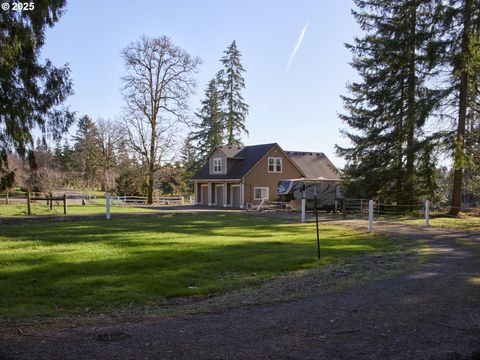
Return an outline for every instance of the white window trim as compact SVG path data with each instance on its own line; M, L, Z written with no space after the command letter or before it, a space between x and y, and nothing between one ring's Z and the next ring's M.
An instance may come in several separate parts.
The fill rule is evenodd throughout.
M269 187L254 187L254 200L263 200L264 198L267 199L269 198ZM261 193L262 191L262 190L266 189L266 197L262 197L258 198L256 196L256 191L257 189L261 189Z
M283 158L279 157L268 157L267 164L267 171L270 173L282 173L283 171ZM280 171L278 171L276 170L277 164L277 160L280 160ZM273 171L270 170L270 159L273 159Z
M223 173L223 163L222 158L213 158L212 167L212 173L216 174L220 174ZM216 171L216 162L220 164L217 164L219 168L219 171Z

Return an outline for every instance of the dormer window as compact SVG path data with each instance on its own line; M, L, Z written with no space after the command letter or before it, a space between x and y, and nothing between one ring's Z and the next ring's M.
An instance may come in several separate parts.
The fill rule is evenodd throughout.
M213 173L222 173L222 158L214 158L213 161Z
M269 157L268 160L268 172L279 173L283 172L282 171L282 158Z

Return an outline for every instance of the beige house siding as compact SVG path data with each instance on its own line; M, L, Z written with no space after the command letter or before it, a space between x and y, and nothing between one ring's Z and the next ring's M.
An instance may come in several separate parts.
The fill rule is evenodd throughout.
M216 149L212 152L212 153L209 158L209 174L214 174L213 171L213 159L216 158L221 158L222 160L222 172L220 173L214 173L217 174L226 174L227 166L226 156L220 150Z
M279 181L285 179L300 178L303 176L291 161L283 152L278 145L275 145L250 171L244 178L244 203L259 204L261 200L254 200L254 187L268 187L269 191L269 200L274 202L277 198L276 189ZM268 158L270 157L282 158L282 172L278 173L268 172Z

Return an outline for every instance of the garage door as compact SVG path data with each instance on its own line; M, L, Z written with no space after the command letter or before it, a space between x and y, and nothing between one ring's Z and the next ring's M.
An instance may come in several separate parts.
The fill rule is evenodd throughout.
M215 197L216 201L216 205L219 207L223 207L224 202L223 199L223 193L224 189L223 186L217 186L215 187L216 195Z
M201 201L202 205L204 205L208 206L208 186L202 186L201 189Z
M234 186L236 187L232 187L232 206L235 208L240 208L240 187L238 186Z

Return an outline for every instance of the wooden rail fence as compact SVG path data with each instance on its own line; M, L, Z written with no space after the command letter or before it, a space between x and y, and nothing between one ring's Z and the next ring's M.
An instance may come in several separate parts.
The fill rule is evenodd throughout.
M27 195L27 214L31 216L31 202L34 201L45 201L49 202L50 210L53 210L53 201L63 201L63 213L67 215L67 194L62 195L64 196L58 197L53 197L52 193L49 194L49 196L43 197L32 197L30 192L28 192Z

